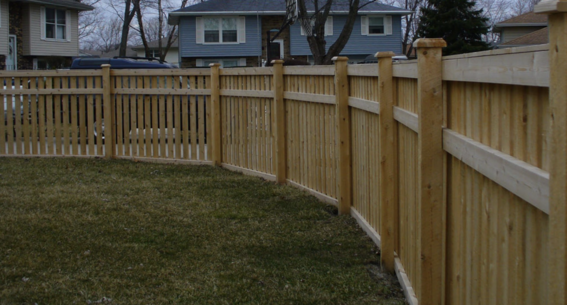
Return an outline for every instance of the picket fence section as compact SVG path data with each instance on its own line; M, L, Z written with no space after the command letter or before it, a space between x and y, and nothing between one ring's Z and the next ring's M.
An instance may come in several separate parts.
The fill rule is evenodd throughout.
M346 58L336 58L335 66L315 67L285 67L277 60L271 68L246 68L177 70L111 70L107 67L94 71L56 71L0 72L0 78L7 85L0 91L5 115L0 128L0 156L100 156L157 162L212 164L298 187L352 215L380 248L383 267L397 274L409 304L536 304L552 304L549 277L555 271L548 266L550 235L550 170L558 157L551 148L550 66L548 46L493 51L441 58L442 39L417 40L418 61L392 64L393 52L379 53L379 65L346 65Z

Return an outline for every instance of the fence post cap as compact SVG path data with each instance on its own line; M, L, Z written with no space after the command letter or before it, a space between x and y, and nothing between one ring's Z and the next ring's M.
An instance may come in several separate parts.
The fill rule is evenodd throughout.
M284 62L284 60L279 59L277 60L272 60L271 63L272 65L279 64L283 64Z
M421 38L417 40L416 40L413 45L414 48L442 48L447 46L447 43L441 38Z
M390 51L386 51L388 52L377 52L375 55L376 58L386 58L395 56L395 53Z
M101 68L105 69L103 68L109 68L112 66L109 64L102 64L101 67Z
M332 58L332 61L339 62L344 61L348 61L348 57L340 56L336 56Z
M556 13L567 12L567 3L566 1L556 0L543 0L534 7L534 12L538 14L551 14Z
M219 63L213 63L209 64L209 67L219 67L222 65Z

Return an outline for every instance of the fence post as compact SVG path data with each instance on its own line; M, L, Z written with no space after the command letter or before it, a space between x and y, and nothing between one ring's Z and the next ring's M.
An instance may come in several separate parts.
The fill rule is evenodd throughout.
M114 103L112 103L111 94L110 69L110 64L105 64L100 67L102 67L102 78L103 94L104 116L104 124L103 131L104 129L105 157L108 158L113 158L115 153L114 128L115 121L113 116L114 110Z
M380 219L381 255L381 264L390 272L394 272L394 252L396 248L397 240L397 232L398 208L397 193L398 185L396 167L397 169L396 124L393 114L394 101L393 96L393 75L392 58L395 54L392 52L380 52L375 55L378 59L379 92L380 110L379 119L380 135L379 139L380 161Z
M339 214L350 214L352 195L351 149L350 128L350 114L348 102L349 95L348 80L348 72L347 67L348 61L348 57L335 57L332 59L335 63L335 83L336 111L338 138L337 144L338 160L338 172L339 196L338 195Z
M549 1L543 0L535 8L535 13L545 13L549 15L548 23L549 27L550 95L551 124L552 128L551 137L550 172L550 196L549 201L550 205L549 220L549 258L548 262L549 274L549 304L567 304L567 189L567 76L565 72L567 68L567 1Z
M222 137L221 130L221 122L220 93L220 80L219 71L220 63L210 63L211 73L211 96L212 120L211 124L212 128L212 143L211 147L212 151L212 158L213 166L220 166L222 161L222 156L221 151L222 147L221 142Z
M287 168L286 159L286 135L285 112L283 78L283 60L272 60L273 68L273 77L274 99L276 139L276 183L282 184L286 182L286 166Z
M419 118L418 139L418 196L420 204L420 229L421 269L419 273L421 277L421 286L419 290L419 296L420 304L442 304L444 287L443 279L444 261L444 201L443 187L444 179L444 153L442 143L443 113L442 60L442 47L446 47L446 42L442 39L419 39L414 43L418 56L418 114Z

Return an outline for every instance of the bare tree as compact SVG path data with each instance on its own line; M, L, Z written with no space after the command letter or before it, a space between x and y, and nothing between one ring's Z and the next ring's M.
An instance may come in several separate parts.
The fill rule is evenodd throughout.
M490 30L484 39L489 43L493 43L498 42L499 38L499 34L492 31L493 27L498 23L511 17L511 13L509 9L511 5L511 0L477 0L477 9L483 9L483 16L488 18Z
M119 56L123 57L126 56L126 51L130 35L130 31L131 23L140 5L141 0L109 0L108 3L109 6L116 14L122 21L122 28L120 45L119 50Z
M119 47L121 41L122 25L122 20L115 16L107 20L106 22L95 27L89 38L85 40L83 44L89 49L104 52L109 52L115 50Z
M100 0L84 0L80 2L88 5L95 7L95 9L91 11L83 11L79 12L78 31L78 35L79 41L87 37L93 33L96 29L101 19L101 15L98 6Z
M511 7L512 13L515 16L521 15L533 11L536 4L540 2L540 0L516 0Z
M138 28L136 29L144 46L145 50L146 56L150 56L149 42L155 40L158 44L159 60L164 60L170 48L177 38L177 25L171 26L168 25L164 22L166 17L167 12L176 9L185 7L189 4L193 4L197 2L204 2L201 0L182 0L180 6L176 7L168 0L147 0L138 7L136 14L138 22ZM144 15L154 16L145 21Z
M304 28L309 46L314 58L315 64L319 65L330 64L333 57L339 55L344 48L350 38L359 9L371 3L376 2L376 0L298 0L299 11L298 14L298 19L302 27ZM326 22L332 7L335 3L339 5L343 8L348 11L347 19L343 28L336 41L326 51L326 42L324 32ZM310 8L307 8L306 2L309 2Z

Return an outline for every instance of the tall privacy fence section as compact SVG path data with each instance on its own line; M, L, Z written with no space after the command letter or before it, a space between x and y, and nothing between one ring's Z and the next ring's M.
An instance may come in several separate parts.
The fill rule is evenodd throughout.
M4 121L0 126L0 156L101 156L161 162L213 164L302 188L324 201L337 206L342 214L350 213L380 248L383 267L397 274L410 304L565 304L566 251L567 53L567 20L562 12L550 15L550 45L484 52L441 58L442 40L424 39L416 41L418 60L393 65L391 53L378 53L379 65L347 65L346 58L336 58L335 66L311 67L283 67L279 60L271 68L218 68L187 70L112 70L108 67L95 71L45 71L0 72L0 78L7 84L0 94L4 101Z

